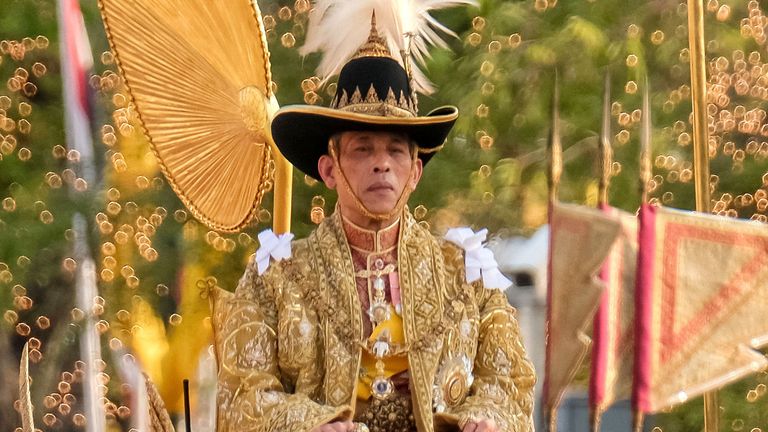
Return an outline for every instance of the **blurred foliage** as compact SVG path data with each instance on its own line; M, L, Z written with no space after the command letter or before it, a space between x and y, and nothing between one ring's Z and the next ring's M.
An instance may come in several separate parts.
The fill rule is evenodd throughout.
M96 184L78 184L78 155L65 149L55 1L51 0L5 0L0 6L0 263L0 389L0 424L5 430L17 425L13 405L17 354L27 339L37 346L33 394L41 427L71 429L76 423L73 413L46 399L54 394L80 396L79 386L63 387L78 381L78 329L83 313L75 309L72 217L78 211L88 220L90 245L97 263L108 390L110 424L127 429L130 416L125 387L108 376L119 374L114 361L127 348L136 355L159 386L170 409L180 412L180 378L193 376L199 351L208 343L210 328L204 291L214 283L232 290L256 244L256 232L271 226L271 196L266 198L256 224L240 234L222 235L208 230L189 216L160 173L145 139L133 129L119 126L135 121L135 113L120 101L122 89L94 0L81 0L96 63L91 81L98 178ZM411 208L438 233L457 223L489 228L500 235L531 232L546 222L546 142L550 123L554 75L558 73L565 168L559 195L562 201L595 204L599 172L598 145L604 75L611 75L611 117L614 157L610 203L631 212L639 206L638 155L640 118L643 83L647 75L651 87L654 175L650 186L652 201L679 208L693 209L691 109L686 4L673 0L631 1L482 0L479 6L435 12L435 16L459 35L448 39L450 49L435 50L425 66L438 91L419 100L422 114L444 104L457 104L462 114L444 150L427 166L422 183L410 201ZM710 145L712 205L715 213L765 221L768 149L765 104L768 99L768 67L762 63L767 25L759 2L708 0L706 21L710 98ZM278 101L283 105L306 102L327 106L333 89L312 75L319 56L299 57L306 22L305 1L259 1L265 20ZM766 375L761 374L721 391L723 427L734 431L768 428L764 399ZM301 237L334 208L334 194L295 171L292 231ZM699 431L702 427L701 401L695 400L655 419L667 431Z

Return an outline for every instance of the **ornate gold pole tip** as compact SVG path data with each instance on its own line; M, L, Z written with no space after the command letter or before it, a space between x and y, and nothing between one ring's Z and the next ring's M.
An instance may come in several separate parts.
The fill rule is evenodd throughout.
M608 204L608 193L612 171L612 150L610 137L611 133L611 122L610 107L611 103L610 96L610 87L611 83L609 69L606 70L604 82L603 107L601 129L598 145L600 150L599 152L601 165L601 174L599 186L599 197L598 202L601 204Z
M645 75L644 82L641 127L640 160L640 181L641 203L648 203L649 199L649 194L648 189L650 181L652 177L652 129L652 116L650 106L649 90L650 86L649 79Z
M562 169L562 148L560 136L559 101L559 81L558 72L555 71L554 85L551 106L551 126L548 142L549 164L548 170L549 198L550 203L555 202L558 196L558 191Z

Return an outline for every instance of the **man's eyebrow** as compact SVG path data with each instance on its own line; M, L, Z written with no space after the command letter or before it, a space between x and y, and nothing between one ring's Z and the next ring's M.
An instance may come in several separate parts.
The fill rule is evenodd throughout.
M361 140L366 141L370 140L371 136L369 133L361 132L360 133L354 134L350 139L350 141L354 141Z

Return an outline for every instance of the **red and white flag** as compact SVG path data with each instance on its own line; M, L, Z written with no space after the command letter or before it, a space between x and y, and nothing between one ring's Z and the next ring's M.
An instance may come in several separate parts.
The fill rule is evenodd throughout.
M593 427L599 423L600 415L614 402L631 398L634 355L634 310L638 241L638 231L637 216L606 205L602 209L604 213L620 222L621 229L600 272L600 277L605 286L593 326L593 343L589 393Z
M80 175L90 183L95 180L95 174L93 166L93 144L92 131L90 122L91 112L89 100L88 76L93 66L93 59L90 45L78 0L58 0L59 36L66 136L67 148L76 150L80 153L81 171Z
M768 345L768 226L759 223L643 205L640 216L640 244L636 306L637 317L635 371L633 394L633 407L637 413L652 413L686 401L705 392L719 388L768 366L767 358L754 349Z
M71 150L76 150L80 153L79 163L72 165L79 177L84 178L88 184L93 186L96 182L96 174L93 162L93 144L88 93L88 74L93 65L91 50L78 0L58 0L59 41L60 45L61 68L67 148ZM99 391L98 364L101 360L101 346L98 332L95 327L96 317L89 312L82 326L80 341L81 358L86 365L83 381L84 409L87 419L86 432L100 432L106 429L105 413L100 403L101 395ZM76 233L74 251L77 263L76 288L77 306L84 311L91 311L98 292L96 280L96 266L86 240L88 231L85 217L79 213L75 213L73 220L73 228Z

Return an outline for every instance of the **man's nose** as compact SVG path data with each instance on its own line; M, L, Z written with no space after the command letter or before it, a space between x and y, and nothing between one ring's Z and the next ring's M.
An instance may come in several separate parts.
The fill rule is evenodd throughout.
M374 173L389 172L391 169L391 163L392 165L391 156L387 152L383 151L379 152L375 152L374 156L374 160L373 169Z

